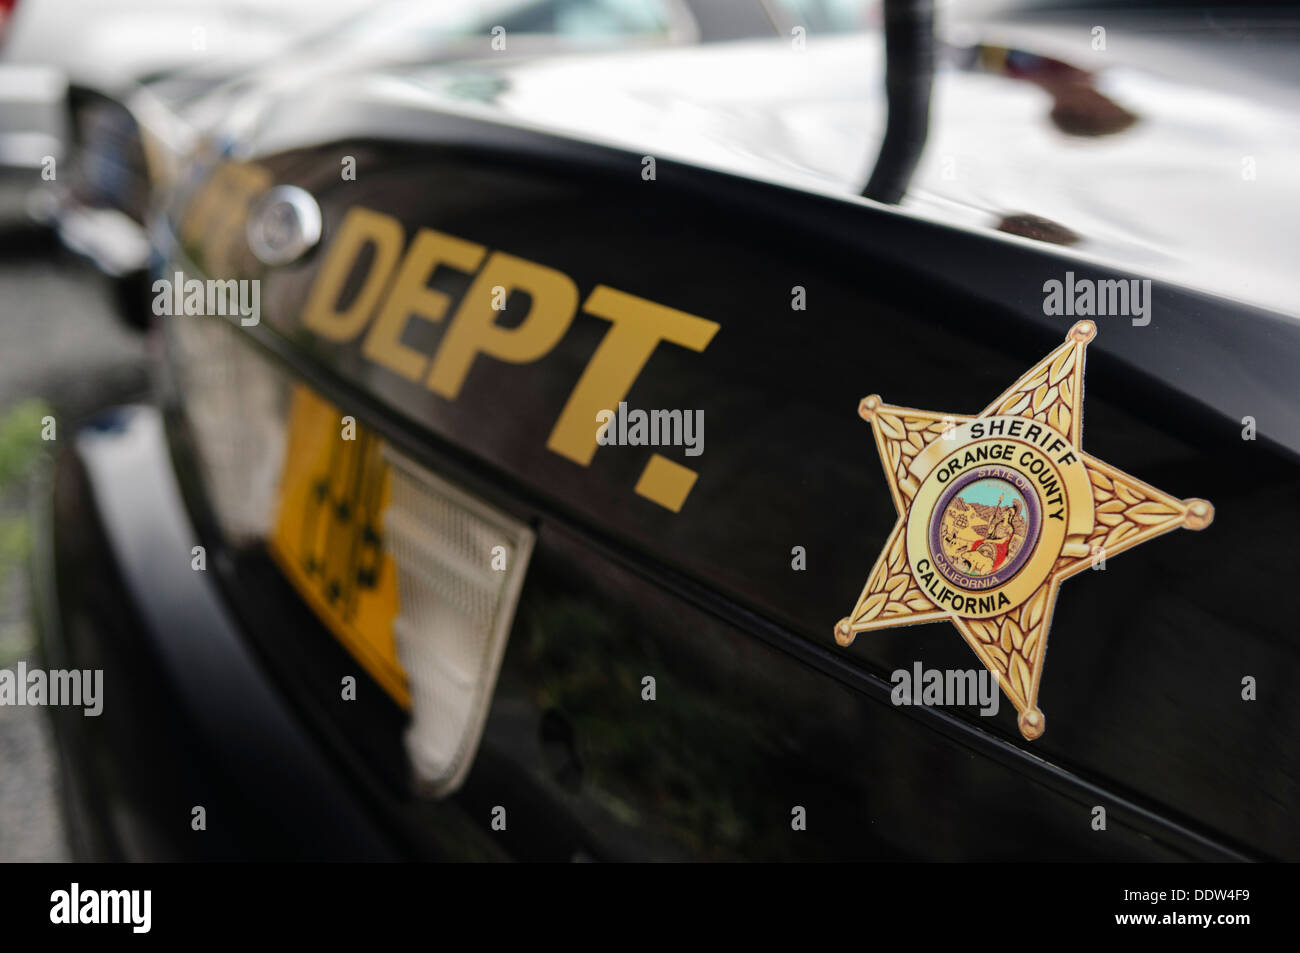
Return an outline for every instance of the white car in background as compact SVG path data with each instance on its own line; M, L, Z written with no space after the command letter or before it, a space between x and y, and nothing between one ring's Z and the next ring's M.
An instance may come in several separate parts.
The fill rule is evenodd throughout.
M306 33L316 31L364 6L363 0L280 0L276 3L235 0L0 0L0 167L40 167L45 155L63 156L68 133L67 108L69 91L91 91L111 96L143 78L182 68L212 64L227 72L261 62Z
M0 36L0 167L18 168L37 189L26 202L29 215L55 226L63 243L115 277L141 274L149 251L142 225L159 173L150 169L139 125L184 134L172 120L190 100L202 96L208 104L239 103L246 85L274 86L276 76L298 83L384 64L419 64L504 55L515 57L705 43L787 34L800 25L812 33L852 32L874 22L879 0L384 0L378 3L351 0L0 0L0 11L9 6L8 36ZM42 174L53 158L60 167L55 186ZM7 100L4 89L23 91Z

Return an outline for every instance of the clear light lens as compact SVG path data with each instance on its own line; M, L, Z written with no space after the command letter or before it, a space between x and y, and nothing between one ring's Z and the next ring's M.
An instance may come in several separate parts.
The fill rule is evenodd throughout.
M412 699L413 720L405 742L421 786L434 795L446 794L460 784L473 759L491 699L535 536L528 526L499 512L389 448L384 453L391 467L391 501L385 516L385 536L398 568L401 606L394 628L399 657L407 673Z
M209 497L223 533L232 544L240 545L266 538L274 512L287 437L288 380L250 345L236 326L220 318L175 316L166 320L175 372L183 395L186 415L195 439Z

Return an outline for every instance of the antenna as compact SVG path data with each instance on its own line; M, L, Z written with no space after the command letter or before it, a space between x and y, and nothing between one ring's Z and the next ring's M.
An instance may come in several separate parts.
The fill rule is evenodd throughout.
M884 0L885 77L887 116L885 132L874 168L862 193L864 197L886 204L898 204L904 196L927 140L935 55L933 0Z

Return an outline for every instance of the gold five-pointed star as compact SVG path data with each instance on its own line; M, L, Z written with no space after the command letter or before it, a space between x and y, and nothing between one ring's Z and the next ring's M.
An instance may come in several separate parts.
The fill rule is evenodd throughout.
M1020 732L1030 740L1041 736L1046 721L1037 704L1049 630L1060 582L1123 551L1176 528L1204 529L1213 520L1213 506L1202 499L1179 500L1086 454L1080 445L1086 345L1097 333L1093 322L1076 323L1061 344L974 418L889 406L873 395L861 400L859 414L872 423L879 453L899 516L851 614L835 625L835 640L844 647L868 630L950 619L1017 709Z

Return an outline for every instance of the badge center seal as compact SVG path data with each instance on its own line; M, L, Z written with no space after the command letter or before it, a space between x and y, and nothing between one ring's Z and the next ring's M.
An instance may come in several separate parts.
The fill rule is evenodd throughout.
M983 466L956 478L942 494L930 516L928 542L934 566L947 581L966 591L981 592L1002 584L1013 578L1034 551L1042 528L1042 506L1032 484L1023 473L1000 466Z
M916 458L911 469L919 485L905 523L908 564L923 593L939 608L967 618L988 618L1016 608L1030 598L1050 574L1062 552L1067 534L1091 530L1093 515L1091 485L1081 461L1068 440L1052 428L1020 417L1000 416L973 421L951 429Z

